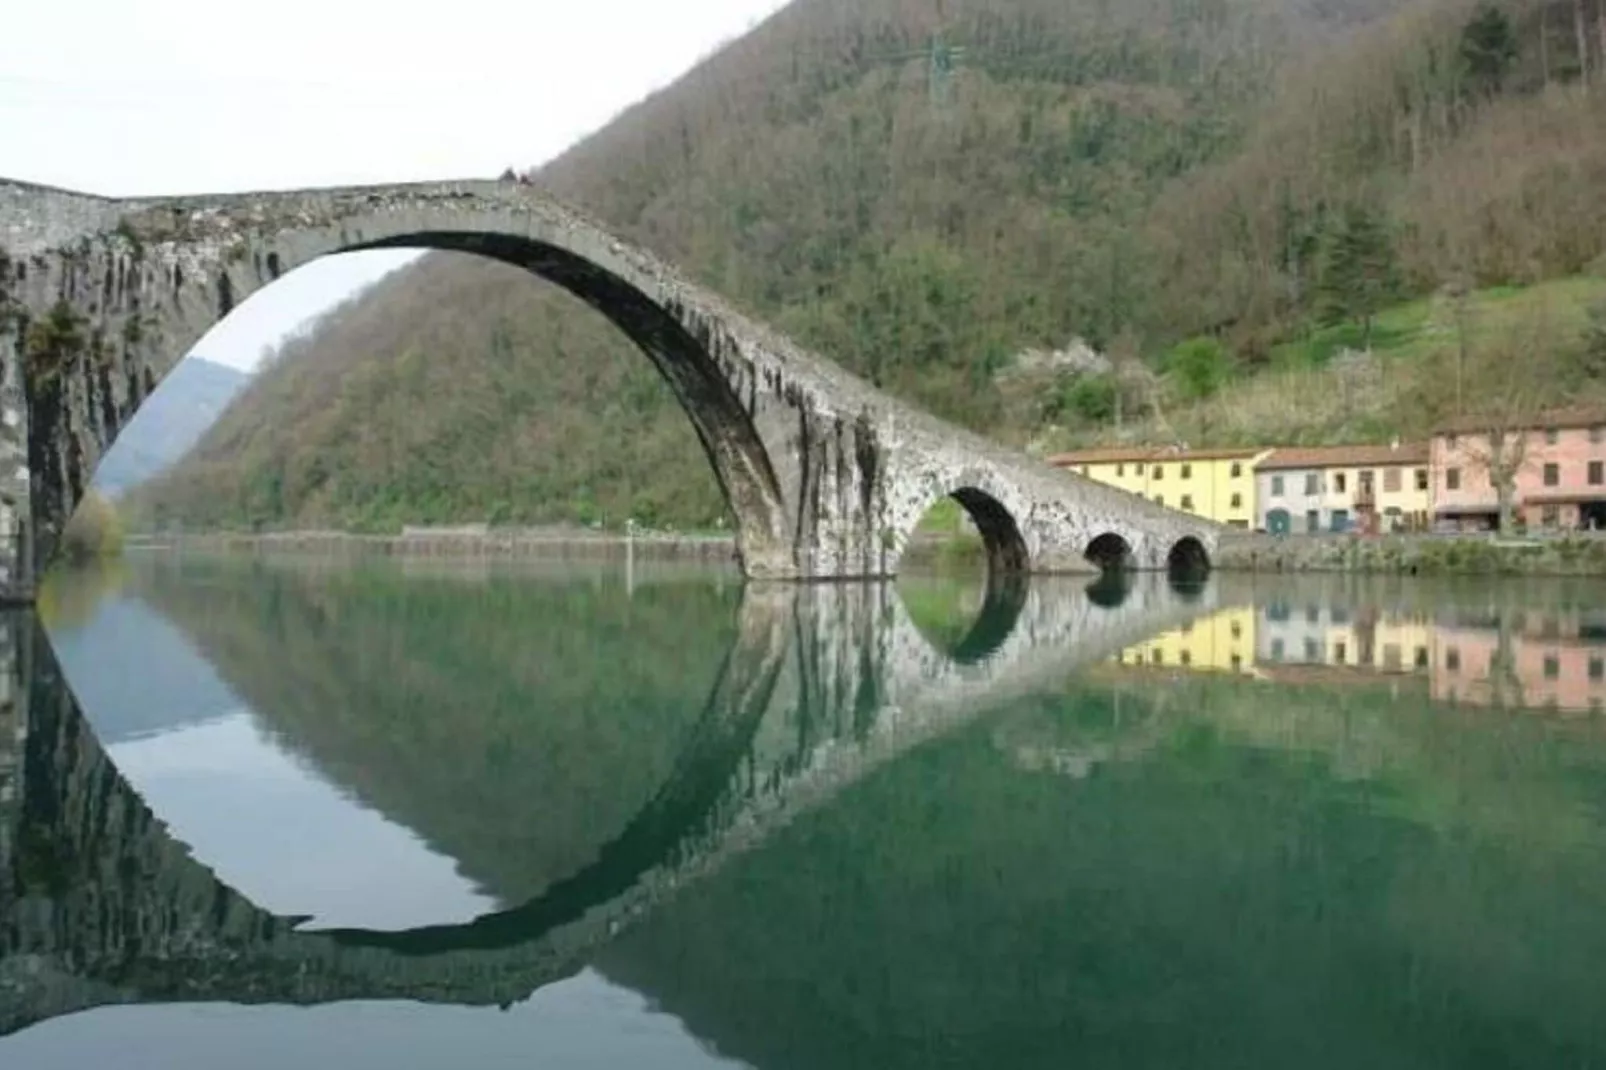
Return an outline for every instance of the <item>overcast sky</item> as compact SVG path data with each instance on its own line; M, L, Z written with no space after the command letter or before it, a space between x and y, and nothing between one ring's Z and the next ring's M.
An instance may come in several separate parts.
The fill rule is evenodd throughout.
M233 5L200 0L69 0L7 4L0 41L0 175L108 195L156 195L497 176L506 166L527 167L543 162L781 6L782 0L462 0L427 4L412 0L281 0ZM196 353L246 368L294 326L405 260L408 254L372 252L328 258L294 273L251 298L198 345Z

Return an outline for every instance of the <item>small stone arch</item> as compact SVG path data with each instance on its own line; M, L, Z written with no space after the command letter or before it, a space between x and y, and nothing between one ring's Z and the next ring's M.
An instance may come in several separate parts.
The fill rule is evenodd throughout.
M1025 575L1029 569L1030 553L1019 526L1010 510L993 494L974 486L964 486L951 492L949 496L963 507L975 525L983 541L990 589L1001 582Z
M1211 563L1208 550L1200 538L1190 535L1178 539L1168 550L1166 561L1166 571L1172 579L1182 581L1201 580L1208 576L1211 569Z
M1105 532L1092 539L1084 553L1085 558L1104 572L1116 572L1130 570L1136 567L1136 556L1130 542L1121 534L1114 532Z

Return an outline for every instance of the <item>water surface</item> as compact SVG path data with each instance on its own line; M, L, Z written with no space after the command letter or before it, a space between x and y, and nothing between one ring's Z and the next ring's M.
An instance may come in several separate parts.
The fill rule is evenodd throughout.
M17 666L0 738L0 1064L9 1067L562 1066L1588 1066L1606 1060L1606 731L1606 597L1586 586L1220 579L1179 590L1154 577L1122 582L1045 581L990 593L966 581L748 589L723 572L664 568L491 571L138 557L110 571L60 580L32 618L5 622Z

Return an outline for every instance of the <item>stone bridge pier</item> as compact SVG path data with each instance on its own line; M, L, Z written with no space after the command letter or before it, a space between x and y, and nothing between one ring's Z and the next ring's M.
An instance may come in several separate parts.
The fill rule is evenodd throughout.
M1181 548L1194 560L1214 554L1218 526L1057 470L903 404L737 312L663 263L530 187L499 182L456 182L270 193L116 200L0 179L0 594L26 600L104 453L144 400L205 332L256 290L318 257L349 250L415 248L475 253L514 265L566 289L608 318L652 361L684 407L731 507L743 571L751 578L795 580L893 576L917 521L936 499L954 496L974 517L997 572L1093 571L1088 553L1106 535L1120 550L1103 562L1159 569Z

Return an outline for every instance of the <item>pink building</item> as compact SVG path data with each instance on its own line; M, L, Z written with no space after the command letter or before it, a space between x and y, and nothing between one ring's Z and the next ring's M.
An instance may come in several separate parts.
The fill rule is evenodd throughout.
M1557 529L1606 528L1606 407L1581 407L1540 413L1524 427L1506 429L1502 462L1508 465L1521 458L1515 470L1513 504L1520 519L1529 527ZM1469 417L1440 428L1431 442L1430 461L1435 521L1466 529L1493 528L1498 520L1498 493L1490 472L1496 465L1488 421Z

